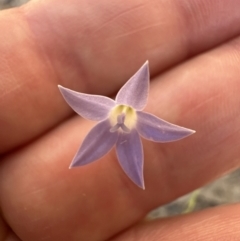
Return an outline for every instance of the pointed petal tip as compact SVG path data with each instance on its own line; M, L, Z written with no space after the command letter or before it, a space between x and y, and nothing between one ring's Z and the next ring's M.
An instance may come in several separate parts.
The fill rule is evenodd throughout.
M60 91L63 95L63 92L66 88L60 85L58 85L59 92Z
M76 162L75 156L76 158L76 154L72 161L69 167L69 169L72 169L83 165L80 164L80 166L78 162Z
M142 68L146 68L149 69L149 62L150 61L146 60L143 65L142 65L140 69Z
M188 132L187 134L180 139L179 140L183 139L192 135L196 133L196 131L191 129L185 128Z
M144 182L142 185L139 185L137 186L143 190L145 190L145 187Z
M136 182L131 179L131 180L133 183L134 184L139 188L143 190L145 190L145 185L144 180L142 180L143 182L142 183Z
M184 129L188 132L184 134L186 135L181 137L183 138L178 139L180 140L190 136L196 133L196 131L191 129L185 128Z
M84 165L77 163L73 161L70 165L69 168L69 169L73 169L81 166L85 166Z
M145 65L149 65L149 60L146 60L144 64Z
M196 130L188 129L190 133L189 135L195 134L197 132L195 131Z
M84 166L84 164L80 164L77 162L73 160L69 167L69 169L73 169L81 166Z
M74 168L74 164L72 162L69 167L69 169L73 169Z
M140 181L141 182L135 183L139 188L141 188L143 190L145 190L145 183L143 174L142 172L142 177Z
M139 188L143 190L147 189L145 187L144 179L140 180L142 181L136 181L135 179L135 181L130 177L129 176L127 173L128 178L130 178L130 180L132 183L133 184L137 186Z

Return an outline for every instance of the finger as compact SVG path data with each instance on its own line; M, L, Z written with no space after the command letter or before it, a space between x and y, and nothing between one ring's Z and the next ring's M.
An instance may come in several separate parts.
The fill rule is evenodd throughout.
M94 240L105 240L133 224L143 217L150 210L160 205L170 201L239 166L239 147L240 143L239 120L240 97L238 91L240 86L239 75L239 61L237 48L240 44L240 39L232 42L192 60L167 73L152 83L149 104L147 109L160 117L177 124L196 130L196 134L184 140L175 143L163 144L144 142L145 160L145 174L146 192L134 186L118 165L114 151L95 163L73 170L69 171L68 167L70 162L83 139L92 126L90 122L77 118L68 121L30 146L18 151L13 155L5 157L1 165L0 186L2 203L5 217L15 232L24 240L65 240L85 239ZM22 220L21 224L16 220Z
M18 237L14 234L12 232L5 222L4 221L0 215L0 241L20 241Z
M4 152L28 141L49 129L70 115L70 110L64 102L56 87L58 83L76 90L92 93L98 93L109 95L117 90L137 69L148 58L151 63L151 71L153 75L193 55L210 48L238 34L240 17L238 11L240 2L236 0L226 2L208 1L181 1L181 5L178 1L132 1L124 4L120 1L109 2L105 0L97 1L50 1L34 1L20 9L2 12L0 16L0 23L1 39L0 44L1 60L0 71L1 75L0 104L1 114L0 123L1 141L0 152Z
M5 241L6 237L7 237L8 229L8 228L5 222L3 221L1 215L0 217L0 241Z
M111 241L144 241L173 240L180 241L184 240L189 241L195 240L200 241L207 241L216 240L220 241L231 240L240 240L240 230L239 232L240 219L239 215L240 211L240 204L235 205L218 207L187 215L177 216L179 217L167 218L158 220L134 226L122 234L115 238L111 239Z

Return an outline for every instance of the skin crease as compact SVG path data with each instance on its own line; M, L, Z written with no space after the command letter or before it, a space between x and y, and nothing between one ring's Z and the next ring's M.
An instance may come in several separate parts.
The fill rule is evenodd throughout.
M1 159L0 164L0 202L2 218L0 222L0 240L18 240L15 234L23 241L57 240L61 241L146 240L211 240L239 240L239 205L211 209L189 215L152 222L137 224L150 210L195 189L221 175L239 167L240 123L239 69L240 27L239 0L223 1L172 1L130 1L123 5L120 0L82 1L72 0L67 3L64 1L46 0L32 2L19 9L0 12L0 144ZM68 167L82 140L95 123L83 119L73 114L58 91L57 84L82 92L109 95L116 93L121 86L148 59L150 63L152 82L146 110L170 122L196 130L196 134L179 142L160 144L144 141L145 163L144 171L146 190L142 191L131 182L124 173L117 162L114 150L93 164L71 170Z

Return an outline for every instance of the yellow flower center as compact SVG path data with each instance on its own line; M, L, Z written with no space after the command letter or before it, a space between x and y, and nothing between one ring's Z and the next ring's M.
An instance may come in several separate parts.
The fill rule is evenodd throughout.
M137 115L135 110L131 107L126 105L116 105L110 112L109 118L112 126L113 127L117 125L121 126L119 125L123 124L124 125L130 130L135 127L137 119ZM122 119L123 123L120 123Z

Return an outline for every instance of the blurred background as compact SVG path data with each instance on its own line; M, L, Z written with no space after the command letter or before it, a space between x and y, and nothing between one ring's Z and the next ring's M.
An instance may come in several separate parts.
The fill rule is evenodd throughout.
M0 0L0 10L3 9L14 7L19 6L29 1L30 0Z
M230 203L239 202L240 200L240 168L232 173L217 180L210 184L184 196L164 206L158 208L150 213L148 216L150 219L181 214L183 213L192 212L203 209L219 205ZM0 10L19 6L29 1L30 0L0 0ZM161 192L161 190L158 191Z

